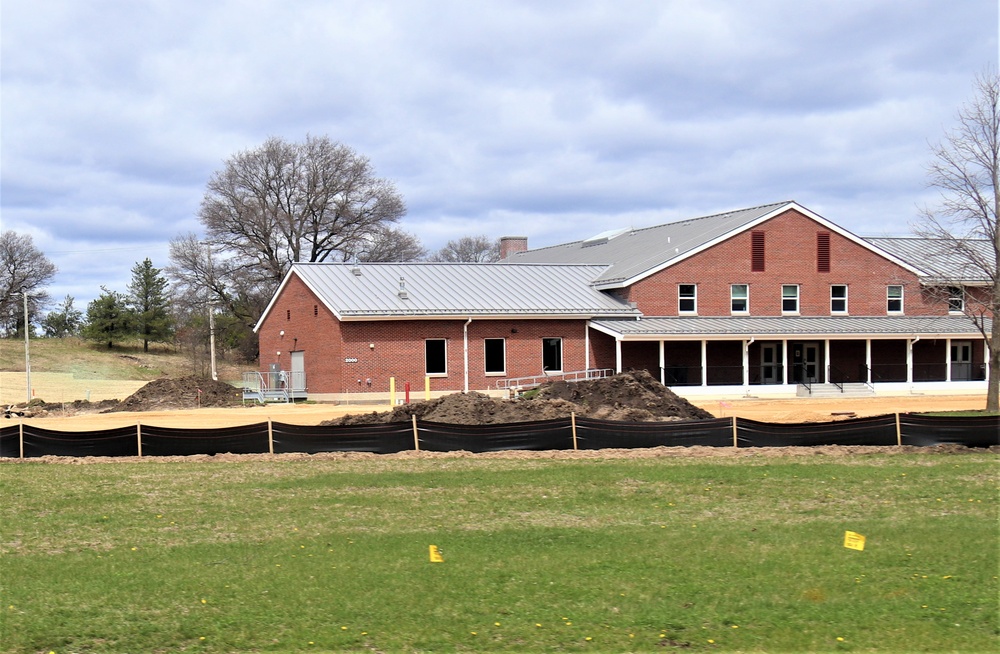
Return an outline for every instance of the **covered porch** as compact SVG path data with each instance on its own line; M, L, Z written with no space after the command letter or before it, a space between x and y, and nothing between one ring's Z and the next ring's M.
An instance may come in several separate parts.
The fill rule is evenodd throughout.
M852 317L713 318L643 318L639 320L592 320L595 341L605 340L603 351L613 350L615 370L646 369L666 385L684 394L792 395L827 390L858 393L899 392L960 392L986 389L988 354L984 338L968 319L957 316L860 318Z

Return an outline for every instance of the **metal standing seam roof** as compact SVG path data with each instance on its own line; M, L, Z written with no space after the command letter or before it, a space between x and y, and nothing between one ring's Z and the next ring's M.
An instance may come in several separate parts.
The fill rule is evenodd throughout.
M592 320L591 325L604 332L620 336L625 340L677 339L677 337L726 337L730 339L742 337L757 337L820 336L845 337L962 336L976 337L982 335L969 318L962 316L937 316L827 317L823 316L809 317L733 317L674 317L644 318L637 320Z
M288 276L297 275L341 319L377 317L514 316L640 316L634 307L612 295L594 289L589 282L604 270L605 266L583 265L545 265L505 266L488 264L432 263L408 263L316 264L294 264Z
M650 227L627 231L618 235L609 234L610 238L596 238L593 242L579 241L517 253L502 262L508 264L539 263L575 263L606 264L606 269L591 281L596 285L612 285L635 277L678 258L714 240L762 218L785 206L795 206L793 202L786 201Z
M921 270L926 277L970 283L989 283L989 279L986 270L993 262L993 254L990 242L984 239L965 239L962 246L970 248L983 265L977 266L970 262L969 258L956 251L955 245L948 240L916 237L872 237L864 240Z

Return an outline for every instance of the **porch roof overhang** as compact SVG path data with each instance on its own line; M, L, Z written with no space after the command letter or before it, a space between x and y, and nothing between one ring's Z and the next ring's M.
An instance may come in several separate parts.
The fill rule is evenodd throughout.
M981 338L982 334L970 318L963 316L884 316L880 317L830 316L814 316L752 317L731 316L727 317L644 317L640 319L602 319L589 321L590 327L624 341L655 341L773 339L779 340L800 338L861 339L940 338ZM986 320L986 332L990 330L990 321Z

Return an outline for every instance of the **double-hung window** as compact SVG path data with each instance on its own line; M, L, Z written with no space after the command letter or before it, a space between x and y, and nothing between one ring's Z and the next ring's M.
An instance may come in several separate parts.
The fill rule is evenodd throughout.
M782 285L782 291L781 305L783 314L799 314L799 285L793 284L789 285Z
M960 287L948 287L948 305L949 313L963 313L965 308L964 293L964 289Z
M831 314L848 314L848 289L847 285L836 284L830 286L831 292L831 301L830 308Z
M736 314L744 314L749 312L749 289L747 284L731 284L731 313Z
M697 313L697 288L695 284L678 284L678 312L681 314L693 314Z
M899 314L903 313L903 285L887 285L887 313L892 314Z

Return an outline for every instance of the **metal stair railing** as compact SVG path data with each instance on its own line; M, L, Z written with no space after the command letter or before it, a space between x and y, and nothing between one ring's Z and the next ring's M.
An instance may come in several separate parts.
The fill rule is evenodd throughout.
M504 390L532 388L548 381L580 381L603 378L614 374L613 369L606 368L602 369L592 369L560 373L555 373L523 377L503 379L496 381L497 390Z

